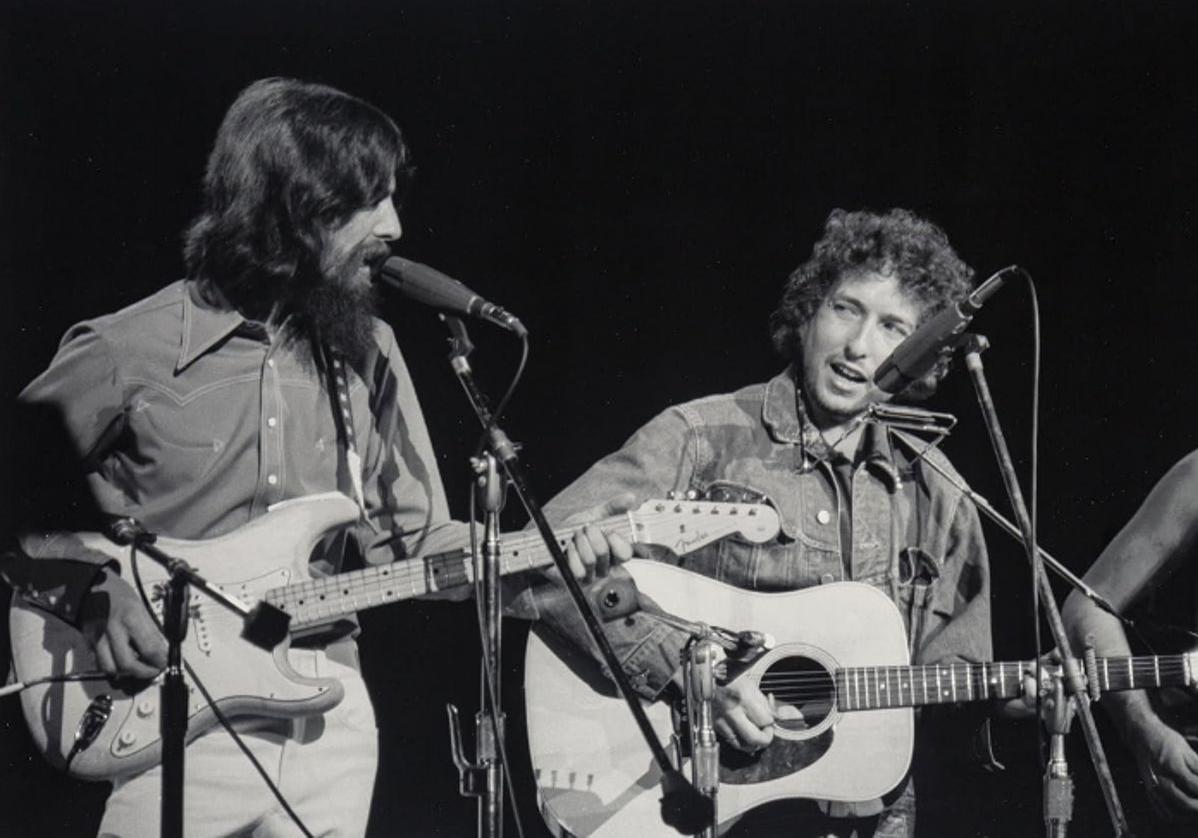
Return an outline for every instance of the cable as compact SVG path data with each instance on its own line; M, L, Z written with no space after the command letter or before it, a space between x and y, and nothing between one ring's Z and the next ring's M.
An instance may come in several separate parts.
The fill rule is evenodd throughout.
M482 575L476 572L474 582L475 610L481 648L484 652L480 657L486 693L492 710L487 716L491 727L493 740L496 744L501 769L505 778L503 785L511 808L518 835L524 838L522 819L511 779L512 773L505 740L497 721L501 706L497 688L495 674L491 669L487 652L490 642L487 632L487 620L483 610L481 593ZM521 357L513 377L504 394L491 414L491 425L496 425L523 375L529 355L529 342L526 334L521 336ZM477 532L476 497L473 484L469 493L469 533L472 559L480 554ZM475 449L475 457L480 456L487 446L487 429L483 430Z
M496 744L502 772L506 779L503 784L510 805L518 836L524 838L522 818L511 780L512 774L504 737L497 723L497 717L501 708L494 674L491 669L486 651L489 645L486 616L483 611L481 592L482 576L476 573L474 583L474 594L476 621L479 633L480 646L483 651L480 657L484 683L492 711L487 715L492 731L493 740ZM479 555L477 529L475 493L472 486L469 501L469 528L472 559ZM508 396L514 389L514 381L508 391Z
M521 336L521 357L514 375L507 389L492 414L492 422L497 423L513 394L518 384L522 378L529 355L529 342L526 334Z
M27 689L45 684L71 682L94 681L106 681L110 678L106 673L99 671L87 671L85 672L43 677L29 681L18 681L0 688L0 698L20 693Z
M1018 266L1011 266L1007 271L1016 271L1025 278L1031 302L1033 329L1033 350L1030 453L1030 532L1033 573L1031 577L1035 658L1036 718L1043 718L1041 692L1039 688L1042 677L1042 664L1043 644L1040 625L1041 619L1040 587L1035 569L1040 560L1038 554L1038 506L1039 414L1041 367L1041 324L1038 297L1033 278L1026 270ZM1039 756L1042 770L1045 766L1043 725L1036 725Z

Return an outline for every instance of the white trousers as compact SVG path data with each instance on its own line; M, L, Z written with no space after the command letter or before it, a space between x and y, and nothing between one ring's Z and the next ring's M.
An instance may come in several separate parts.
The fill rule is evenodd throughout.
M234 725L242 739L312 834L326 838L359 838L365 834L377 765L378 739L373 708L359 671L328 658L323 650L290 650L291 664L303 675L338 678L346 688L343 701L326 714L295 720L237 720ZM258 838L292 838L303 835L225 729L219 724L189 744L185 752L184 833L188 838L239 836ZM160 838L162 774L160 766L116 782L108 799L98 838Z

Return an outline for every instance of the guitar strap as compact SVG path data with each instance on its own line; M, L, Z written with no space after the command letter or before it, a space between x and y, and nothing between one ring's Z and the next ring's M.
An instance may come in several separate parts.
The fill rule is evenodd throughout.
M912 589L907 615L909 652L914 657L918 649L926 610L931 607L930 596L932 585L940 572L939 561L925 549L926 516L930 508L921 455L899 469L901 491L905 497L910 518L903 541L893 541L897 552L896 587L894 599L898 603L897 589L898 583L909 584ZM896 519L894 532L896 537L900 523Z
M338 472L344 471L351 488L353 500L357 503L361 520L369 522L365 506L362 475L362 463L356 441L348 381L349 366L341 356L334 353L325 345L321 343L321 352L324 363L326 379L326 389L329 395L334 422L338 439Z

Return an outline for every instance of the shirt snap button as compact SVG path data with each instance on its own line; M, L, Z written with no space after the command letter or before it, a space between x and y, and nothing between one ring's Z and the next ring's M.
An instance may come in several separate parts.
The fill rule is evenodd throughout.
M825 525L829 523L831 519L831 513L827 510L819 510L816 514L816 519L820 524Z

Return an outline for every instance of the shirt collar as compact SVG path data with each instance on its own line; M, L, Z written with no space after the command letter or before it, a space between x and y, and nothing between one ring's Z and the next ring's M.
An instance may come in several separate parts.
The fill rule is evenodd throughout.
M804 443L804 426L809 424L799 415L800 405L795 378L795 368L791 366L770 380L766 385L762 411L762 422L778 442Z
M793 364L767 383L762 410L762 422L778 442L798 443L801 447L804 462L829 459L832 453L822 436L808 418L801 394L796 382L797 368ZM881 472L894 488L899 484L899 474L889 436L884 426L877 422L866 421L857 453L858 462Z
M212 349L223 340L248 322L235 308L219 306L203 298L197 283L189 280L184 283L181 345L174 373L180 373L199 357Z

